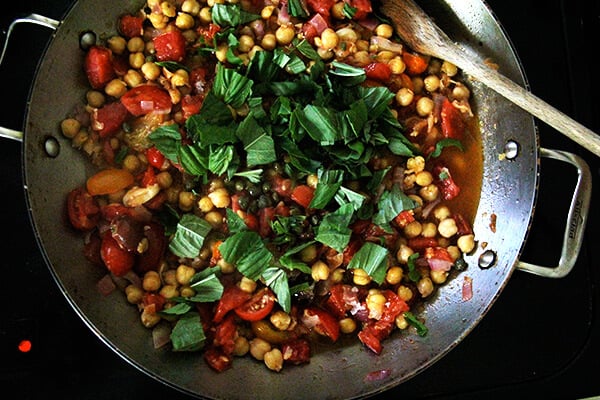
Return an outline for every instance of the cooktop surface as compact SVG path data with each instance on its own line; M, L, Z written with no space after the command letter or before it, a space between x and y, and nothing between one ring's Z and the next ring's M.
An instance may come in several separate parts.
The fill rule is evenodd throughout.
M588 162L593 176L593 191L585 238L578 260L572 272L563 279L548 279L517 271L483 320L460 344L434 365L412 379L374 398L400 397L406 399L472 399L528 396L549 399L577 399L600 395L600 326L600 258L597 246L600 230L599 202L600 194L600 164L598 158L543 123L538 122L541 145L546 148L564 150L580 155ZM61 294L42 258L30 225L23 188L20 142L3 139L0 147L1 183L4 195L0 197L0 225L3 229L0 247L4 255L0 262L4 303L0 327L0 385L25 399L40 399L55 395L68 399L139 399L154 398L187 399L191 397L152 379L109 350L86 326ZM597 49L600 30L600 6L597 0L550 0L543 2L532 0L488 0L488 4L504 28L522 62L532 92L596 132L600 132L597 67L592 61L592 52ZM540 188L535 216L521 260L554 266L558 261L574 173L561 163L542 158ZM46 28L28 25L18 27L13 34L4 64L0 68L5 90L0 126L21 130L29 89L37 63L51 34ZM22 0L3 5L0 26L4 31L14 18L34 12L59 20L70 7L71 0Z

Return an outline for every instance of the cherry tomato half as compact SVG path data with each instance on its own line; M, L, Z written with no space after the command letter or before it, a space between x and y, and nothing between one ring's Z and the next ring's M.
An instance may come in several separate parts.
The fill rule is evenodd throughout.
M272 291L268 288L263 288L254 294L250 299L240 306L234 309L235 313L241 318L247 321L257 321L266 317L273 309L276 299Z

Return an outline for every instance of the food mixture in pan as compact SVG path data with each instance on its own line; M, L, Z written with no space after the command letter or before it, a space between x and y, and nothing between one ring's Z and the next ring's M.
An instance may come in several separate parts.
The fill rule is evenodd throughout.
M126 300L139 310L139 322L152 331L156 349L167 345L174 351L197 351L216 372L230 369L236 357L249 356L264 363L269 370L280 371L284 366L308 363L316 343L333 343L352 336L376 355L384 351L388 335L427 335L427 321L418 315L417 305L434 297L437 288L467 266L463 257L477 246L470 224L479 194L481 155L474 129L469 90L453 64L415 53L399 42L387 20L376 13L370 0L149 0L139 12L124 12L115 23L115 36L100 37L82 53L82 67L90 84L84 100L60 123L63 134L89 158L98 171L69 193L66 202L71 225L82 232L84 256L107 274L97 285L104 294L121 289Z

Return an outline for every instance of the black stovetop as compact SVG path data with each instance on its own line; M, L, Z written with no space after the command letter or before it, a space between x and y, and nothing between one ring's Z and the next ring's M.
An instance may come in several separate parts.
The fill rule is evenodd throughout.
M525 397L552 399L576 399L600 395L600 288L600 258L596 247L600 232L600 212L597 206L600 195L600 164L598 158L539 122L540 139L543 147L570 151L583 157L591 167L594 185L585 239L575 269L565 278L556 280L540 278L523 272L515 272L499 298L473 332L441 360L411 380L379 396L384 397L443 399ZM85 326L61 294L43 260L30 227L23 190L20 142L2 139L0 147L1 183L4 195L0 197L2 237L0 248L4 255L0 263L3 303L0 325L0 385L24 399L39 399L54 396L71 399L141 399L152 398L191 399L185 395L154 380L130 365L110 350ZM591 61L600 32L600 5L598 0L487 0L515 46L524 67L532 92L596 132L600 132L600 108L597 64ZM574 180L570 171L550 160L542 159L540 191L533 225L522 260L551 265L557 264L570 194L564 185ZM20 130L35 66L50 35L45 28L28 25L15 30L5 64L0 69L5 90L0 125ZM4 30L15 17L34 12L59 20L71 4L71 0L22 0L3 5L0 26ZM27 353L18 352L17 343L22 339L29 339L34 347Z

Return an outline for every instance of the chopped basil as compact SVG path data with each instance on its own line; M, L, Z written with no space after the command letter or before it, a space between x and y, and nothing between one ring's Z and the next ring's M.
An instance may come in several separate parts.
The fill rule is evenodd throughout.
M177 225L177 229L175 234L169 245L170 251L176 255L182 257L194 258L198 255L206 237L213 227L205 220L193 214L184 214Z
M386 248L371 242L366 242L355 254L348 265L348 269L357 269L355 268L363 269L376 283L381 284L384 282L388 265L389 252Z
M270 267L263 272L262 277L265 281L265 284L272 289L276 296L278 302L281 306L284 312L290 313L291 307L291 298L288 281L286 273L282 269L275 267Z
M409 197L400 189L398 185L394 185L391 191L385 191L381 196L378 203L378 212L373 218L373 223L380 225L384 225L390 222L399 214L403 211L416 208L418 205L414 200Z
M436 158L440 156L444 148L452 146L459 148L462 151L464 151L462 144L459 140L450 138L446 138L437 142L434 149L429 155L428 157L432 158L430 157Z
M328 246L333 248L339 252L343 252L343 251L350 241L351 231L349 226L353 216L354 209L352 204L345 204L337 209L336 211L326 214L323 219L317 230L316 240Z
M213 22L223 28L228 27L235 27L261 18L260 15L250 13L242 9L239 4L217 4L219 3L213 5L211 11L211 15Z
M403 314L405 318L410 324L416 328L417 332L418 335L422 337L426 336L428 332L428 328L419 320L417 319L415 315L408 311L407 311L403 313Z
M258 233L251 231L240 231L225 239L219 247L219 250L224 260L236 266L238 271L248 278L254 280L259 279L264 271L270 266L273 260L273 255L266 247Z
M203 348L206 339L200 318L198 313L194 312L189 312L179 318L172 331L170 337L174 351L196 351Z

